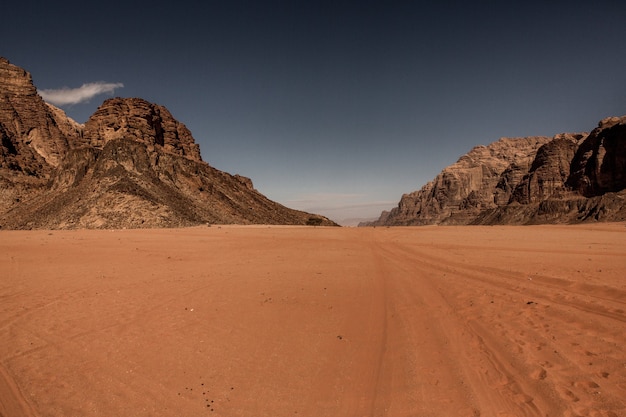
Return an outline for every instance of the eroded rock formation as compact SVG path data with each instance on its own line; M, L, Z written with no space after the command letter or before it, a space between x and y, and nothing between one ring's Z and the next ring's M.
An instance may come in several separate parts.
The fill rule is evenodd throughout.
M403 195L397 207L383 212L378 220L363 225L494 224L571 223L586 221L626 221L626 116L605 119L589 134L561 134L552 138L540 137L499 140L486 147L476 147L452 165L446 168L431 182L418 191Z
M527 174L524 175L515 188L510 199L506 204L513 201L523 204L533 203L543 201L558 192L565 191L565 185L570 173L570 165L580 141L585 137L581 134L575 135L562 134L557 136L552 140L539 148Z
M83 136L83 141L86 145L101 148L109 141L125 138L141 142L151 147L156 145L160 146L167 152L183 156L194 160L201 161L200 150L191 133L184 124L177 121L165 107L151 103L139 98L112 98L105 101L89 119L85 124Z
M33 84L30 73L0 57L0 119L2 142L0 150L0 166L25 173L32 176L46 176L51 172L51 168L55 167L68 149L68 141L75 138L70 131L65 132L60 129L54 114L38 94Z
M618 192L626 188L626 116L621 117L613 117L602 120L581 145L572 161L571 174L567 182L569 186L583 195L589 197L602 195L608 192Z
M467 224L484 210L497 207L499 202L508 201L518 183L529 168L539 147L551 141L549 137L529 137L527 138L503 138L487 146L478 146L462 157L454 164L445 168L437 177L417 191L403 195L397 207L382 215L373 225L415 225L438 224Z
M208 223L335 225L325 217L290 209L268 199L256 190L248 178L219 171L202 161L199 147L185 125L177 121L165 107L137 98L117 98L106 100L83 126L66 116L63 111L44 102L37 92L29 73L0 57L0 228L31 229L177 227Z

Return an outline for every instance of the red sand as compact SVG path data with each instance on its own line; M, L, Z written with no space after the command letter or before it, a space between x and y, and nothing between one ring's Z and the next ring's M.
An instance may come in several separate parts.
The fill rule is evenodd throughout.
M293 227L220 227L167 230L87 231L0 231L0 415L5 416L570 416L626 416L626 228L623 223L586 226L371 228L364 229Z

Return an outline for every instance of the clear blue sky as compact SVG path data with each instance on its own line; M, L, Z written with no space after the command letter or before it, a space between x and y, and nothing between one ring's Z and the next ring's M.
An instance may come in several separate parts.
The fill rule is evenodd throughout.
M258 1L190 2L184 0L164 2L10 2L3 7L0 29L0 55L31 72L38 89L78 88L89 83L123 84L83 102L59 106L78 122L85 122L107 96L140 97L167 107L177 119L186 124L200 145L203 159L216 168L250 177L261 193L290 207L321 213L339 221L351 217L377 217L381 210L395 207L402 194L416 190L475 145L490 143L503 136L553 135L562 132L591 130L603 117L626 114L626 1L521 1L467 2L374 1Z

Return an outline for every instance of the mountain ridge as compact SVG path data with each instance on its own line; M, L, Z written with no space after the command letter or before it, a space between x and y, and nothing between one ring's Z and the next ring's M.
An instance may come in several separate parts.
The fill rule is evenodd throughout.
M270 200L255 189L251 179L217 170L202 160L199 146L186 126L174 118L166 107L138 98L113 98L105 100L84 124L76 123L60 109L46 102L38 95L30 73L0 57L0 214L0 227L7 229L141 228L162 227L181 227L213 223L246 224L337 225L326 217L291 209Z
M475 147L453 164L445 168L431 181L418 190L403 195L395 208L382 212L378 219L372 222L363 222L358 226L514 224L575 223L590 221L626 221L626 116L605 118L589 133L564 133L551 137L503 138L488 145Z

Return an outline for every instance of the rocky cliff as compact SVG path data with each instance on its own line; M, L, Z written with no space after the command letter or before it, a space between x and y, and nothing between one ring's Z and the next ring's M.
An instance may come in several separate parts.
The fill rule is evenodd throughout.
M599 196L609 193L620 192L626 188L626 116L621 117L613 117L602 120L578 149L572 161L570 174L567 183L572 189L587 197Z
M90 118L85 124L82 142L87 145L101 149L107 142L118 139L129 138L147 145L151 148L155 146L159 146L168 153L183 156L196 161L201 161L200 150L191 133L184 124L177 121L165 107L151 103L139 98L113 98L105 101Z
M555 137L549 142L539 148L527 173L517 183L513 192L508 200L503 200L504 205L513 202L517 202L521 204L529 204L545 200L554 194L565 190L565 185L570 173L570 165L579 143L586 136L581 134L577 135L567 135L563 134Z
M377 225L415 225L438 224L467 224L485 209L495 208L504 201L508 201L518 183L528 170L539 147L551 141L549 137L530 137L528 138L503 138L487 146L477 146L452 165L447 167L430 182L417 191L403 195L397 207L388 212L383 212L380 219L372 224Z
M60 110L52 111L37 93L30 74L24 70L11 64L5 59L0 56L0 135L2 135L2 146L0 150L1 166L7 168L37 176L50 174L52 168L56 166L69 147L68 142L76 137L69 131L62 131L57 122Z
M177 121L165 107L136 98L117 98L106 100L83 126L73 121L61 110L44 102L37 93L29 73L0 57L0 227L13 229L48 228L52 229L95 228L177 227L208 223L335 225L325 217L290 209L271 201L254 189L251 179L219 171L202 161L199 147L185 125Z
M397 207L383 212L377 221L363 224L361 226L392 225L462 224L521 224L544 223L572 223L590 220L603 221L626 221L626 116L605 119L589 134L562 134L551 138L541 137L502 139L487 146L476 147L452 165L446 168L433 180L417 191L403 195Z

